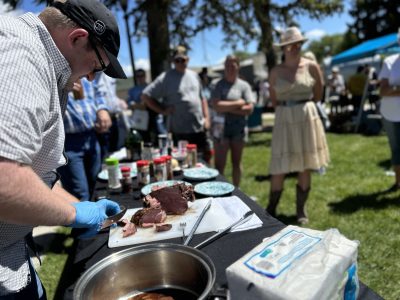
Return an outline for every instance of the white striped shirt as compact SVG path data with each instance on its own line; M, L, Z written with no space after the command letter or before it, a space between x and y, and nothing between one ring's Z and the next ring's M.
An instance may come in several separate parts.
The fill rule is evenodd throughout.
M2 87L0 91L0 156L31 166L35 173L41 177L50 171L65 163L63 154L64 134L62 115L66 105L66 93L64 89L68 79L71 75L71 70L67 61L57 48L45 26L35 14L29 13L18 18L4 16L0 16L0 80ZM16 292L24 288L31 280L29 273L24 237L32 230L32 226L24 226L0 222L0 296Z

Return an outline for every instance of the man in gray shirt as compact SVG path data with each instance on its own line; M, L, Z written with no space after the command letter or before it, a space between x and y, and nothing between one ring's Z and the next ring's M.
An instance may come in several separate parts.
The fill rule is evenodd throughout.
M172 132L175 144L179 140L186 140L190 143L197 144L198 151L204 153L207 149L207 136L206 132L209 128L208 106L207 101L202 94L201 82L198 74L191 70L187 69L189 58L186 53L186 49L182 46L178 46L173 53L173 57L174 69L168 71L161 74L150 84L145 88L142 94L142 98L148 107L156 112L167 116L167 130Z
M84 76L93 81L95 72L102 71L113 77L127 78L117 60L119 48L119 33L117 23L109 10L102 4L95 0L69 0L55 3L47 8L38 16L29 12L17 18L0 16L0 79L2 86L0 95L0 299L46 299L46 294L31 264L26 245L31 239L32 227L39 225L63 225L79 228L86 228L85 237L96 234L107 215L114 214L120 210L118 204L106 199L96 202L80 202L57 184L57 176L54 170L66 162L63 155L64 131L62 118L66 107L66 97L74 82Z

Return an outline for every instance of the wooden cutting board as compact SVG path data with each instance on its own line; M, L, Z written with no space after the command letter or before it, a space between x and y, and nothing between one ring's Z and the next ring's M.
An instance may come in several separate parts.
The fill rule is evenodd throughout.
M187 236L201 213L203 209L211 198L206 198L204 199L200 199L193 202L189 202L189 208L184 215L168 215L165 223L173 224L171 230L164 232L156 232L154 227L148 228L138 228L137 232L133 235L125 238L122 237L122 227L116 227L110 229L108 245L111 248L131 245L135 245L148 242L164 240L178 237L182 237L182 231L178 224L182 222L186 222L185 234ZM223 207L213 198L210 209L208 210L196 231L196 234L216 231L225 228L235 221L227 215ZM135 209L128 209L124 217L130 219L131 217L139 208Z

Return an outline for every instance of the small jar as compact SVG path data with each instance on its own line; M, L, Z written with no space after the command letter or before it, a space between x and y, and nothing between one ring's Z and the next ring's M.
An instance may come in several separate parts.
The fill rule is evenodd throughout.
M187 160L188 168L191 168L196 166L197 162L197 145L195 144L188 144L187 147Z
M153 160L154 166L154 174L156 181L162 181L166 180L167 176L166 168L166 164L165 159L160 157Z
M120 168L122 176L121 182L122 186L122 192L125 193L130 193L132 190L132 183L131 172L131 168L128 166L124 166Z
M161 157L165 159L166 167L166 176L167 180L169 180L173 179L172 161L172 157L170 155L166 155Z
M107 167L108 175L108 188L113 190L115 189L119 189L121 186L119 178L119 163L118 159L114 158L107 158L105 161Z
M150 182L150 178L149 161L145 160L140 160L136 162L137 168L137 176L138 184L139 186L143 186L149 184Z

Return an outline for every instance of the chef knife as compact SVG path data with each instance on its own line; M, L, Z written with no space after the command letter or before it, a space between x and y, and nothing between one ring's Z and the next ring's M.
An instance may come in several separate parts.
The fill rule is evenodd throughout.
M115 223L116 223L121 220L121 219L125 214L127 210L127 208L121 205L121 207L120 205L121 210L120 212L107 218L104 220L100 229L101 230L110 226Z
M245 213L242 218L232 224L221 231L218 232L199 244L195 246L194 247L194 248L199 249L209 244L215 240L221 237L227 233L233 228L246 222L251 218L254 213L253 211L249 211Z
M188 244L192 238L201 221L208 210L210 208L211 204L211 200L210 199L204 208L196 222L192 228L189 234L183 244L184 245L188 245Z

